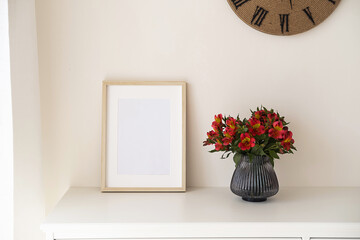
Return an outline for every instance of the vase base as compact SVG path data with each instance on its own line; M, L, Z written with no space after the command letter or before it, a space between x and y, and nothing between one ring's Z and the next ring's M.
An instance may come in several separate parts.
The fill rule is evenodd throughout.
M267 200L266 196L265 198L255 198L247 197L243 197L241 198L245 201L252 202L262 202Z

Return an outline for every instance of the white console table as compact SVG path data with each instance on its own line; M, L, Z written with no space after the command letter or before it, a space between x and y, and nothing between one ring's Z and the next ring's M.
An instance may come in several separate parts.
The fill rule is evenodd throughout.
M71 188L65 195L41 226L42 231L46 232L47 240L78 239L84 240L91 239L190 239L227 239L266 238L286 240L353 239L360 239L360 188L281 188L278 194L264 202L255 203L244 201L235 195L227 188L191 188L185 193L101 193L99 188Z

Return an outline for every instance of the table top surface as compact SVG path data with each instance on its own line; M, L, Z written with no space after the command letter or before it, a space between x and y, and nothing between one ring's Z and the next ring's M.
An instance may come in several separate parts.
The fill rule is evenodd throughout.
M235 195L227 188L190 188L184 193L101 193L99 188L83 187L85 188L70 188L54 209L45 220L44 224L85 223L204 223L212 222L221 223L248 222L289 222L360 223L360 188L347 187L343 188L331 187L325 188L319 187L307 188L303 187L281 188L278 194L263 202L247 202Z

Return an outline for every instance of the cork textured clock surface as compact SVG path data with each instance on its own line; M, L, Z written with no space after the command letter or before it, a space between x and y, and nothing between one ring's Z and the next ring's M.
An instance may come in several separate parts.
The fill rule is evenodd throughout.
M335 9L341 0L227 0L229 4L238 17L253 28L262 32L275 35L291 35L304 32L318 25L326 19Z

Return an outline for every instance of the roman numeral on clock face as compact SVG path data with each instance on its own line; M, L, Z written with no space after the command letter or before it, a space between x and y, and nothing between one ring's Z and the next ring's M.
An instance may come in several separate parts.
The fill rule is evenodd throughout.
M280 20L281 32L284 33L284 31L287 32L289 32L289 14L279 14L280 18Z
M236 8L237 9L243 5L245 3L251 0L231 0L234 5Z
M268 12L268 11L261 7L257 6L252 18L251 23L252 24L256 25L260 27Z
M304 9L303 10L311 22L315 25L314 18L313 20L312 14L309 8L310 7L307 7Z

